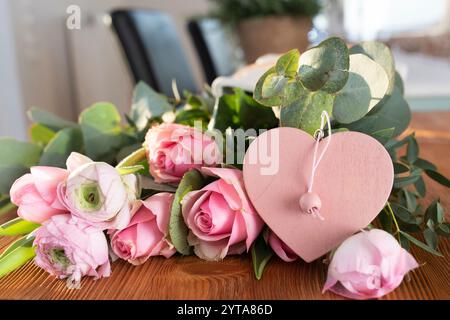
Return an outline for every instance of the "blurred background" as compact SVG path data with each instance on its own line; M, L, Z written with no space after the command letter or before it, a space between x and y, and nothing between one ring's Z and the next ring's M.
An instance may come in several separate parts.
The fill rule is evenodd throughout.
M172 79L176 79L179 90L200 91L218 76L229 76L246 64L254 62L257 57L270 53L281 53L295 47L302 51L332 35L340 36L349 43L375 39L385 42L393 49L397 69L404 78L407 99L413 111L450 110L450 0L279 0L46 0L0 0L0 137L5 135L25 140L27 124L26 111L33 105L74 121L81 110L98 101L112 101L123 112L127 112L130 105L133 86L139 80L143 80L162 93L172 95Z

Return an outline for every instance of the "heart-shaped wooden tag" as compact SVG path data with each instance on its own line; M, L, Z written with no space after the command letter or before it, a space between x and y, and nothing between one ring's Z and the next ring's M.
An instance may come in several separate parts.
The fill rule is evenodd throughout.
M322 204L320 211L323 221L300 211L299 198L306 192L311 173L315 140L308 134L296 128L281 127L267 131L251 143L245 156L243 171L245 186L249 197L257 211L269 227L297 254L307 262L313 261L336 247L355 232L365 227L375 218L385 205L393 185L393 166L389 155L383 146L376 140L368 135L356 132L341 132L333 134L329 145L315 172L313 190L320 197ZM329 136L319 143L318 150L320 155Z

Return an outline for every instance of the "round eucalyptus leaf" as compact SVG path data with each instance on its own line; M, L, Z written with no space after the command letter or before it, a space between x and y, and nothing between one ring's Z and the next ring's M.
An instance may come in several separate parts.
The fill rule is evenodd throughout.
M322 42L317 46L310 49L303 53L300 57L299 77L305 87L310 90L315 91L320 90L332 93L336 92L343 88L348 79L349 57L347 46L340 38L332 37Z
M289 105L281 108L280 119L280 125L286 127L293 127L301 129L310 134L313 135L316 130L320 127L321 121L321 115L324 110L331 114L333 106L334 95L321 91L312 92L305 90L304 95L301 99L297 100Z
M393 137L400 135L408 126L411 120L411 112L408 104L397 87L395 87L393 92L384 105L373 113L372 113L357 121L346 125L346 127L353 131L357 131L369 134L373 134L375 132L390 128L394 128Z
M350 54L363 54L367 56L373 60L377 63L383 68L387 75L389 80L389 85L386 94L389 95L392 93L394 87L395 81L395 67L394 58L391 51L388 46L381 42L375 41L367 41L361 43L354 46L349 50Z
M264 81L262 87L262 96L265 98L269 98L278 94L283 90L288 80L284 75L278 75L274 73L272 73L267 76Z
M381 66L363 54L352 54L350 58L349 78L342 90L338 92L334 101L333 116L338 122L346 124L359 120L376 105L384 96L388 88L389 82L387 74Z

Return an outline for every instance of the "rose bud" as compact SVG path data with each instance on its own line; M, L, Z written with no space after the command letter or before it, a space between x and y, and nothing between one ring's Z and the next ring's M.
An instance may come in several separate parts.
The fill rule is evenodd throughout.
M214 139L195 128L183 125L164 123L150 128L146 136L144 144L147 154L150 172L157 183L176 183L180 181L184 173L194 168L200 168L204 166L214 166L221 162L222 157L219 149Z
M125 227L129 224L131 217L131 206L137 195L137 180L136 176L131 174L121 176L117 170L109 164L102 162L93 162L88 158L73 152L69 157L67 163L70 173L66 181L59 190L59 197L70 211L74 217L84 220L90 224L102 229L121 229Z
M124 230L114 230L110 231L111 245L113 251L118 257L136 265L142 264L151 256L156 256L161 255L168 259L177 251L167 238L171 204L173 200L173 194L169 193L159 193L150 197L143 201L137 200L134 209L135 213L129 225Z
M30 169L30 173L24 175L15 181L10 190L10 194L11 202L18 206L17 214L23 219L37 223L42 223L54 215L65 213L67 210L59 200L57 196L57 191L58 185L62 183L66 178L68 174L66 170L54 167L36 166Z
M110 265L107 240L103 232L96 228L89 225L82 221L74 222L69 215L54 215L36 230L34 244L36 247L36 252L35 263L49 273L61 279L68 278L68 284L71 287L79 287L82 276L92 276L96 278L107 277L110 275Z
M393 236L383 230L375 229L368 231L363 231L352 236L343 242L334 253L328 269L328 276L323 291L329 290L337 294L354 299L367 299L378 298L392 291L400 285L406 273L419 266L413 256L400 246Z
M298 259L298 257L295 252L286 245L272 230L269 230L266 237L267 238L267 242L278 257L282 259L283 261L288 262L292 262Z
M202 172L206 175L219 177L219 179L207 185L203 189L187 193L182 202L182 213L186 224L190 231L188 237L189 244L193 246L195 254L204 260L222 260L226 255L239 254L249 249L263 227L263 222L253 207L246 194L243 182L242 172L236 169L222 168L202 168Z

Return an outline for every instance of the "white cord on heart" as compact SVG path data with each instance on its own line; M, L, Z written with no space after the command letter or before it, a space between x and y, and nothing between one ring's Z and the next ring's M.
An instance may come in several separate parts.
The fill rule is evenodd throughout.
M320 198L317 194L312 192L314 181L315 174L318 166L324 155L327 150L331 140L331 124L329 116L327 112L323 111L321 115L321 123L320 128L316 130L314 136L316 140L315 142L312 167L307 192L301 196L299 202L301 209L304 213L311 214L315 217L319 218L320 220L324 220L323 216L320 214L321 202ZM328 128L328 138L324 147L319 157L317 158L318 149L319 143L324 136L324 130L326 123Z

